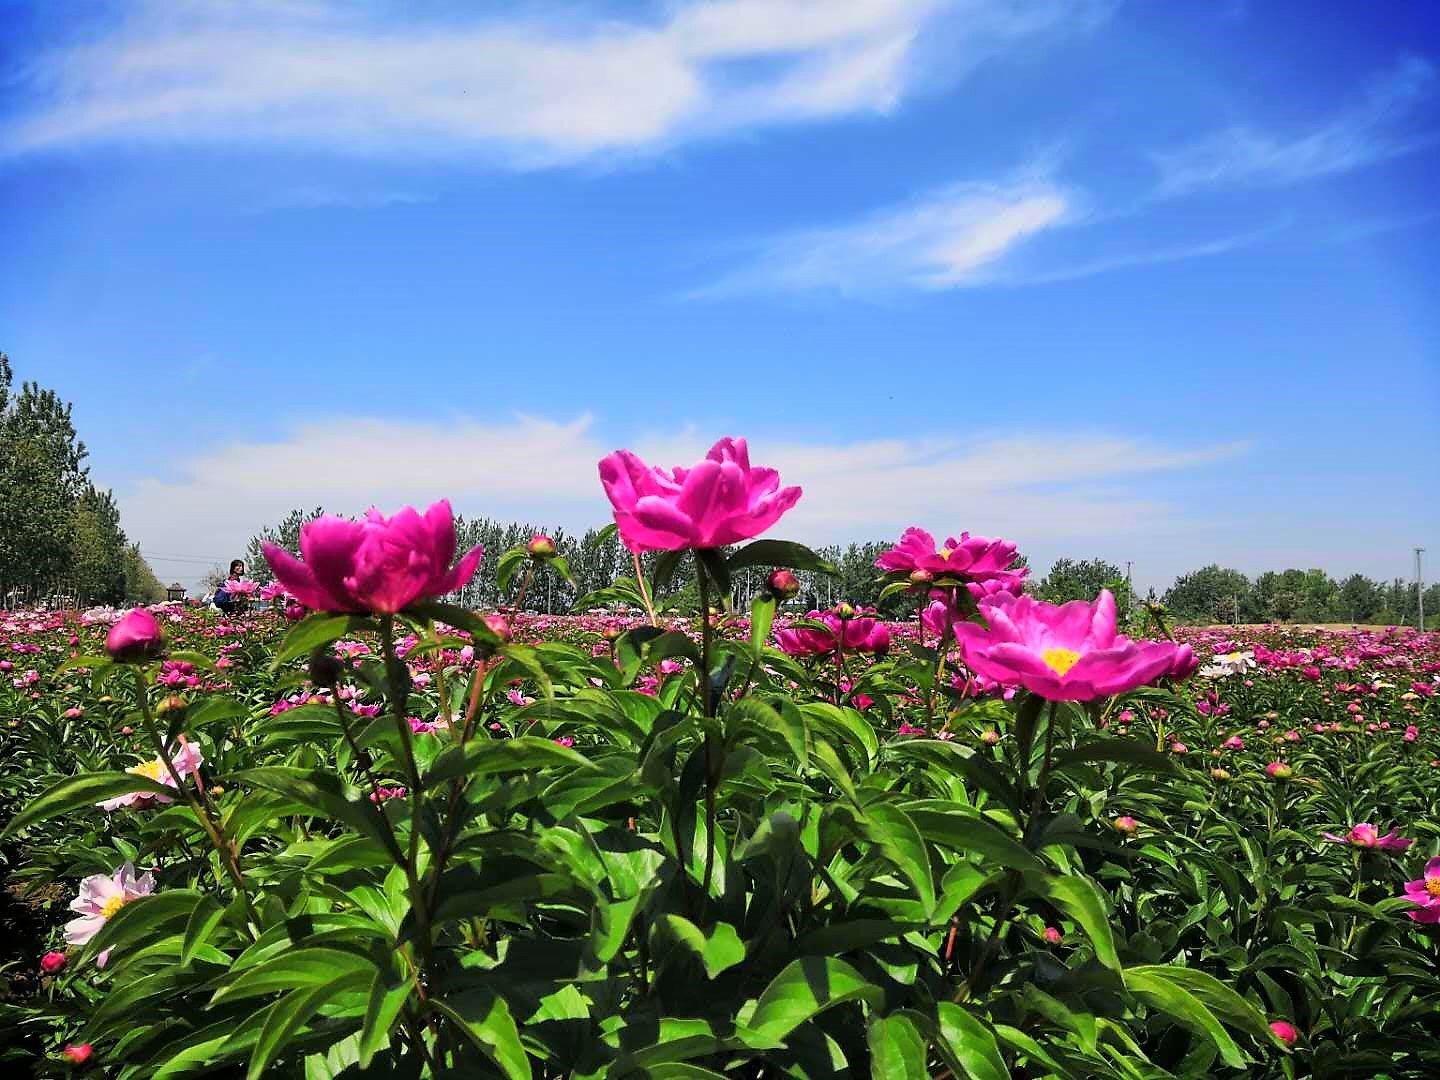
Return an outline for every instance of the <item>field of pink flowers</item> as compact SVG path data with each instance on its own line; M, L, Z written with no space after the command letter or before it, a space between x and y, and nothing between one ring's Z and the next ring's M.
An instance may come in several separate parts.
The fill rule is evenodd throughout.
M297 553L266 550L278 579L273 610L235 613L175 605L121 612L0 612L0 798L7 882L0 1034L8 1068L121 1076L906 1077L1424 1076L1440 1074L1440 815L1440 637L1406 630L1172 629L1158 608L1127 636L1109 595L1057 607L1028 597L1014 542L909 528L875 566L889 589L919 598L918 618L892 623L846 604L810 613L794 607L795 571L826 569L799 545L761 538L802 495L750 461L743 440L723 440L693 469L659 470L622 451L600 462L601 484L631 552L663 552L654 576L610 589L638 614L549 617L467 611L444 602L473 573L478 552L458 553L449 506L310 523ZM695 560L701 605L684 619L646 614L656 587L682 557ZM502 557L505 579L522 593L533 568L559 559L544 536ZM767 591L746 611L730 603L729 574L755 565L771 569Z

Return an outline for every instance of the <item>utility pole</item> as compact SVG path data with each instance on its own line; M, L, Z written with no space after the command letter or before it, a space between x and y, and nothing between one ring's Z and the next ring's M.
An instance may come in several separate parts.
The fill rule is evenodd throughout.
M1425 630L1424 605L1424 590L1422 568L1422 555L1426 549L1422 547L1416 547L1414 551L1415 557L1415 569L1417 600L1417 622L1418 628L1422 634Z

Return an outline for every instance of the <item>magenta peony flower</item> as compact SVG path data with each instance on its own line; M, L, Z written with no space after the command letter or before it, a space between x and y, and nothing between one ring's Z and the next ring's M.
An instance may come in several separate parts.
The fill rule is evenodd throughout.
M807 620L823 623L829 630L822 630L817 627L797 627L775 631L775 636L781 650L790 655L824 655L835 651L838 642L842 642L845 652L866 652L882 654L888 651L891 642L889 628L874 616L843 617L835 611L824 612L812 611L806 616Z
M1321 833L1324 839L1331 842L1350 845L1358 848L1403 851L1413 843L1412 839L1398 837L1398 830L1392 829L1382 837L1372 823L1357 823L1342 836L1327 832Z
M677 467L670 472L646 464L631 451L619 450L602 459L598 465L601 482L614 510L614 515L623 543L634 552L720 547L758 536L776 523L801 497L800 487L779 488L779 475L774 469L750 467L746 439L726 437L714 444L705 459L690 469Z
M1059 606L1004 592L978 602L989 628L969 623L957 624L953 630L968 668L1004 684L1019 685L1045 699L1085 701L1121 693L1149 683L1169 671L1176 661L1177 646L1167 642L1137 642L1116 633L1116 603L1107 589L1093 602L1075 601Z
M304 563L276 545L266 543L262 550L278 581L306 608L337 612L372 612L392 614L419 600L445 595L463 586L474 575L484 551L477 545L451 567L457 546L450 503L441 499L422 515L410 506L387 518L372 508L360 522L326 515L307 523L301 530L300 545Z
M931 574L931 580L970 581L976 582L998 579L1017 592L1027 570L1013 571L1009 569L1015 558L1017 546L1004 540L972 536L964 531L959 538L949 537L943 546L938 546L932 535L923 529L913 526L905 530L898 542L875 561L876 567L884 571L912 574L917 570Z
M135 899L151 895L154 889L153 875L147 873L136 879L133 864L127 860L112 875L96 874L82 880L78 896L69 906L82 916L65 924L64 938L71 946L81 946L89 942L124 905ZM96 956L97 967L104 967L111 950L107 949Z
M159 623L151 612L144 608L135 608L116 621L106 636L106 650L112 658L121 662L135 662L156 658L164 649L164 638Z
M1405 898L1418 906L1418 910L1406 912L1410 918L1418 923L1429 924L1440 923L1440 857L1433 857L1427 861L1422 878L1405 884L1404 889Z

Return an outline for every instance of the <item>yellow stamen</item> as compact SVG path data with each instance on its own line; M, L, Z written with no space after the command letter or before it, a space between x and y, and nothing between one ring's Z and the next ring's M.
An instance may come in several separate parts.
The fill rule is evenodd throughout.
M163 782L163 777L169 774L162 760L157 759L128 768L127 772L143 776L155 782Z
M1063 678L1068 672L1080 659L1081 655L1073 650L1062 648L1049 648L1042 652L1042 661L1059 676Z
M1427 894L1432 897L1440 898L1440 877L1427 877L1425 880L1425 886Z
M953 553L954 549L947 547L939 549L937 553L940 558L948 560Z
M101 917L107 920L114 916L125 904L128 901L123 893L113 896L105 902L101 909L100 913Z

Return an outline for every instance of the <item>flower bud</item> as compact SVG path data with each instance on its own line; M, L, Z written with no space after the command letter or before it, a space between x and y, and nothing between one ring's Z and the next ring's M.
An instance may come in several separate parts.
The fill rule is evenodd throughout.
M1288 764L1281 761L1273 761L1266 765L1266 774L1277 781L1284 781L1290 779L1293 775L1293 768Z
M501 644L509 643L513 635L510 622L502 615L496 614L482 615L482 620L490 631L499 639Z
M933 582L935 576L930 571L918 568L911 572L908 579L911 585L920 588L927 586Z
M186 700L178 695L172 694L161 700L156 707L156 714L161 715L184 711L187 706Z
M547 559L555 556L557 550L553 540L542 534L535 534L528 543L527 550L531 558L538 559Z
M51 951L44 954L40 961L40 969L46 974L54 974L62 970L67 965L67 957L65 953L57 951Z
M1229 780L1231 775L1225 768L1215 768L1211 770L1211 778L1221 782Z
M994 746L998 744L1001 738L1000 733L992 728L982 733L980 737L981 741L987 746Z
M1063 934L1059 929L1053 926L1046 926L1043 932L1043 936L1046 943L1052 946L1057 946L1061 944L1063 940Z
M772 571L767 580L767 590L780 601L791 599L800 592L800 584L794 573L784 568Z
M1293 1024L1282 1020L1270 1023L1269 1028L1276 1038L1286 1046L1291 1048L1298 1041L1299 1033Z
M107 634L106 650L113 659L120 662L142 662L156 658L162 653L164 646L164 637L158 622L152 613L144 608L135 608L116 622Z
M77 1066L83 1066L89 1061L93 1053L93 1046L87 1043L76 1045L67 1045L62 1051L62 1056L71 1064Z
M311 654L308 669L309 678L317 686L333 689L341 678L343 669L339 660L326 650L318 649Z
M1126 836L1135 836L1138 832L1139 824L1132 816L1124 815L1115 818L1112 823L1116 831Z
M848 620L855 617L856 611L853 605L848 602L843 601L834 606L833 612L836 617L842 620Z

